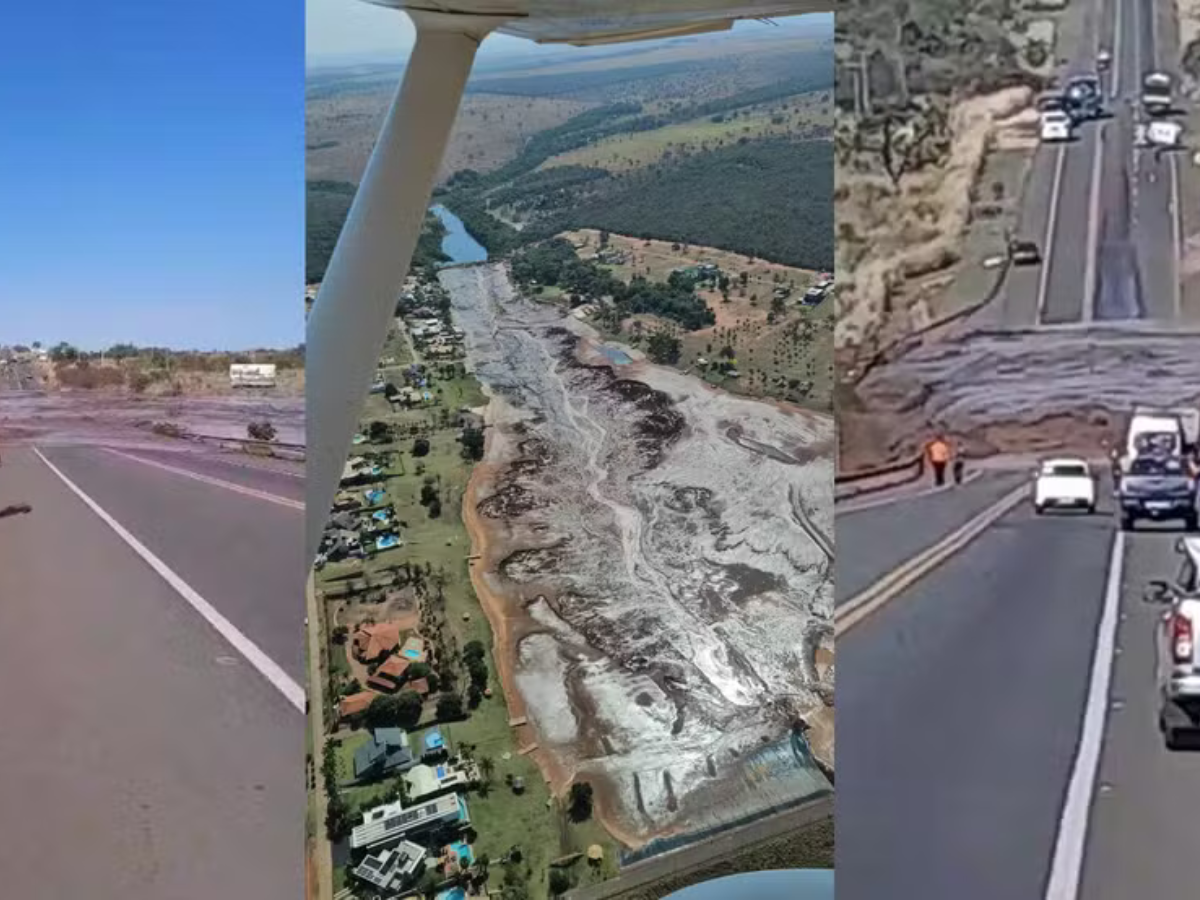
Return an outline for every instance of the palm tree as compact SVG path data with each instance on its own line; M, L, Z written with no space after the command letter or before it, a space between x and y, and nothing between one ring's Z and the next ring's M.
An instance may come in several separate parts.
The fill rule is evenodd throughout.
M478 762L480 770L485 780L490 782L494 772L494 763L490 757L485 756L480 758Z

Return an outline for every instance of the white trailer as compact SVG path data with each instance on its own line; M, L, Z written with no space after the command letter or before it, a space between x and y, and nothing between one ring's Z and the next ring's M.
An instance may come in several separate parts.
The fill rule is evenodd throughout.
M230 381L232 387L252 387L267 388L276 387L276 364L230 364Z

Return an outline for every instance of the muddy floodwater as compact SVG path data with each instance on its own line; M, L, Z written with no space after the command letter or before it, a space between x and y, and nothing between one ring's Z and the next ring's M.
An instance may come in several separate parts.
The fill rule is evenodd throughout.
M1191 403L1200 395L1200 334L1159 332L1149 329L1109 329L1098 327L1090 330L967 335L962 339L927 345L871 373L859 384L859 393L876 408L904 410L920 407L927 417L959 431L987 423L1028 421L1090 409L1129 410L1136 404L1174 405Z
M828 416L727 395L693 378L601 345L588 327L554 309L517 298L502 263L447 270L440 274L468 343L468 361L490 395L487 455L475 475L463 509L477 548L472 578L497 628L502 673L515 719L525 715L535 730L537 758L557 788L576 776L593 782L604 823L627 843L641 845L655 837L710 829L771 808L786 806L831 787L818 763L833 766L833 422Z
M276 440L282 443L304 444L304 398L260 393L229 396L143 397L111 392L75 390L48 391L0 390L0 441L29 440L58 444L108 442L136 443L155 439L148 429L155 423L170 423L192 433L222 438L246 438L248 423L268 420L277 430Z

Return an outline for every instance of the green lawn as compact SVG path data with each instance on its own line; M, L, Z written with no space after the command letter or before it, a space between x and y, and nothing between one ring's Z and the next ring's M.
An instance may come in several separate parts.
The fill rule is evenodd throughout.
M595 822L572 825L562 818L536 765L518 753L491 653L493 633L472 588L469 575L470 539L461 517L461 503L474 463L463 458L453 417L447 426L439 408L454 414L461 407L479 407L487 402L477 382L468 375L437 382L432 391L441 402L437 407L393 412L382 395L369 396L362 422L381 420L397 427L397 440L387 445L360 444L356 452L390 451L395 455L383 485L401 523L403 546L371 556L359 568L331 563L317 576L328 591L331 581L347 574L362 575L356 580L370 582L374 574L407 561L426 566L443 577L443 606L433 605L459 649L478 639L487 649L492 697L484 699L465 721L440 726L449 744L458 748L470 744L474 759L490 758L494 768L490 792L470 794L468 802L477 836L476 852L497 859L516 843L532 870L531 895L538 900L546 898L548 862L597 842L605 846L604 872L616 872L615 846ZM378 784L344 789L342 795L360 811L374 804L395 782L391 778ZM337 749L344 780L352 775L354 750L368 738L365 732L356 732ZM422 485L432 476L442 502L441 515L433 519L419 501ZM428 455L414 458L412 425L431 443ZM523 778L526 791L516 796L504 782L507 774ZM411 735L415 752L421 750L424 731L433 724L428 718ZM345 671L344 647L331 646L334 671ZM583 862L574 867L581 882L600 877ZM399 355L402 348L393 336L384 355ZM459 689L465 692L466 672L460 672ZM427 717L432 715L432 702L427 707Z

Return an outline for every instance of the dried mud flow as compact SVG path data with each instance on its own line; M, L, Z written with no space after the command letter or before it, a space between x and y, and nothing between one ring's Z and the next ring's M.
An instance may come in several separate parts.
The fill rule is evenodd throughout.
M873 457L897 456L914 451L929 427L940 427L960 437L975 454L1041 452L1053 449L1091 451L1119 434L1119 417L1137 404L1184 405L1200 403L1200 334L1096 327L1090 330L968 334L955 339L924 345L867 375L855 389L869 416L890 426L871 436L871 446L843 448L843 466L849 456L864 464ZM842 438L856 433L849 428Z
M301 444L305 439L303 398L252 395L215 397L193 396L177 398L142 397L113 392L76 390L0 390L0 442L38 442L61 444L106 442L136 445L144 443L161 444L162 440L149 430L154 423L170 423L192 433L224 438L245 438L247 425L255 421L269 421L276 427L278 442Z
M600 812L613 834L635 846L660 836L715 827L828 789L833 763L832 571L834 429L831 418L792 407L732 397L683 374L642 362L609 363L590 329L560 312L516 297L503 264L445 270L440 276L467 337L468 361L489 395L487 453L464 503L477 554L472 577L496 629L500 666L515 715L522 711L535 726L539 761L556 790L578 776L596 784Z

